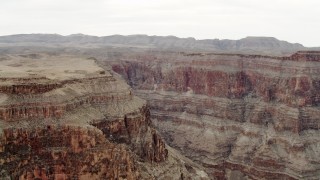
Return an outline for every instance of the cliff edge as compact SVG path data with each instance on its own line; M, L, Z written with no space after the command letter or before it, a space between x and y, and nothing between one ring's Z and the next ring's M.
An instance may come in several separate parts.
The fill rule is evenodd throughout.
M206 174L195 167L191 171L185 167L193 166L192 162L182 158L173 150L168 149L162 139L151 124L149 109L145 101L133 95L129 86L124 81L112 75L112 71L104 70L98 66L93 58L84 59L71 56L50 56L8 55L1 58L0 67L0 179L107 179L159 179L189 177L205 178Z

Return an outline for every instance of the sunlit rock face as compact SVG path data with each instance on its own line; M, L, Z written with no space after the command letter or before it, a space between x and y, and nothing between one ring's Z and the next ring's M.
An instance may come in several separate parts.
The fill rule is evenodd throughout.
M112 56L106 58L101 63L112 64L112 69L124 77L138 96L148 100L151 107L151 117L157 128L162 134L170 145L183 152L183 154L195 161L202 163L210 175L219 179L263 179L320 179L320 173L320 107L320 52L299 52L287 57L278 57L255 55L163 52L155 52L117 53L116 59Z
M130 87L122 80L114 76L112 71L105 70L98 66L93 58L86 59L69 56L43 56L35 59L28 57L13 55L0 62L0 179L19 179L23 180L38 179L55 179L60 180L73 179L161 179L186 177L205 178L208 176L189 160L181 156L175 151L166 146L163 140L151 124L149 108L145 101L133 95Z

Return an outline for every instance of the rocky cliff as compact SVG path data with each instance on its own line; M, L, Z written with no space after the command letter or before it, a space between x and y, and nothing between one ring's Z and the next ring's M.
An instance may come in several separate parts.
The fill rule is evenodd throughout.
M145 52L132 54L118 53L116 59L108 57L102 63L112 64L112 69L123 76L134 89L137 95L148 100L151 106L151 116L155 124L170 145L180 150L188 157L206 167L206 171L213 177L221 179L320 179L320 129L320 52L309 51L305 52L300 51L290 56L284 57L263 56L259 55L227 54L193 53L159 52Z
M200 170L198 166L169 147L165 143L151 124L149 108L145 101L133 95L130 87L123 81L113 74L111 70L105 70L96 65L95 59L86 59L69 56L40 56L42 57L8 55L0 60L0 179L19 179L23 180L40 179L55 179L59 180L72 179L153 179L206 178L206 173Z

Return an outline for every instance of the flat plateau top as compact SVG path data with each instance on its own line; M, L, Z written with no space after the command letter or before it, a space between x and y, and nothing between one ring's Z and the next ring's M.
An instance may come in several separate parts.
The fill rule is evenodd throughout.
M36 58L32 58L24 56L15 55L13 56L8 56L5 58L0 59L0 78L16 78L29 79L44 78L52 80L59 80L57 81L72 79L79 79L89 77L112 76L109 72L106 72L100 67L96 64L95 60L91 59L82 58L71 56L54 56L42 55Z

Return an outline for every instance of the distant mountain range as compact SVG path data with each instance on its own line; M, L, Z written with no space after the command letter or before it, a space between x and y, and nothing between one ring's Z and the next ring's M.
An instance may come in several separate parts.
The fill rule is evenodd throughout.
M300 44L296 43L291 43L284 41L282 41L272 37L248 37L238 40L225 40L213 39L197 40L194 38L180 38L173 36L159 36L137 35L132 35L126 36L120 35L104 36L100 37L81 34L76 34L65 36L54 34L16 34L18 35L0 36L0 46L35 46L80 47L92 48L109 46L118 47L132 47L154 49L177 51L188 51L223 52L248 53L263 54L272 54L281 55L290 54L299 50L312 50L312 48L307 48Z

